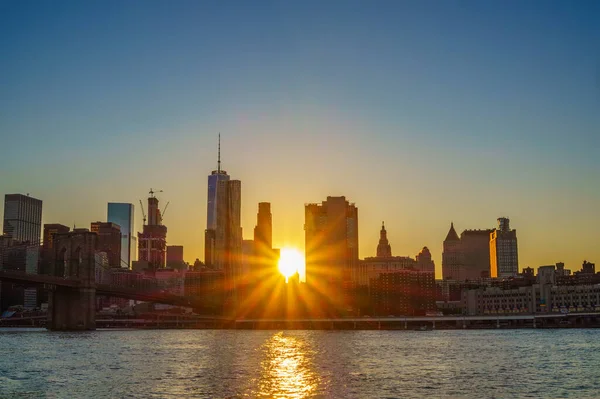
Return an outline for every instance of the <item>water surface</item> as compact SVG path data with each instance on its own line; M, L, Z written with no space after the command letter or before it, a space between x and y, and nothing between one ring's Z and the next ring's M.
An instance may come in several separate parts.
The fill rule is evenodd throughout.
M55 333L42 330L22 330L0 329L0 397L37 398L192 398L253 397L301 398L309 397L346 398L597 398L600 394L600 330L499 330L414 332L410 331L246 331L224 330L110 330L81 333Z

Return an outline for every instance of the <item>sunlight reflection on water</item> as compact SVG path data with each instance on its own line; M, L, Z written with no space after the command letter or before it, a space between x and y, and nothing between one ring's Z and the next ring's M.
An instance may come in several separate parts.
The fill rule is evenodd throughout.
M260 395L278 398L301 398L308 397L316 390L318 383L318 378L312 367L312 359L313 351L306 340L292 336L288 336L283 332L277 332L263 344L263 358L261 365Z

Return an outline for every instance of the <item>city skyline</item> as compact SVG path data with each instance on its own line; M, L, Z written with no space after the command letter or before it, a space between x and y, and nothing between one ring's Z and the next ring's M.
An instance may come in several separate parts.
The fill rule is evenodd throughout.
M168 244L184 245L187 262L202 258L206 215L206 175L216 168L215 140L219 130L223 135L223 168L243 182L242 223L244 239L253 237L256 203L272 203L274 248L295 247L304 251L304 204L332 196L345 196L360 208L359 257L375 256L381 219L385 220L393 254L413 256L427 245L441 277L442 242L452 221L458 229L494 229L497 217L507 216L519 233L519 269L564 261L567 268L576 268L583 259L600 259L597 242L600 160L594 150L600 147L596 66L593 60L598 4L589 2L576 9L558 3L549 8L514 2L504 5L470 3L465 9L439 3L434 11L426 5L386 3L386 12L367 4L338 7L334 2L314 8L314 4L249 7L235 13L226 7L182 3L167 10L150 1L140 14L133 4L75 5L60 12L44 4L31 10L21 4L2 4L1 45L7 60L0 75L0 131L7 150L0 153L0 193L28 193L44 201L43 223L84 226L105 218L107 202L144 202L149 186L164 190L160 200L171 203L165 223L169 228ZM94 54L80 55L80 48L96 48ZM139 212L135 230L142 230Z

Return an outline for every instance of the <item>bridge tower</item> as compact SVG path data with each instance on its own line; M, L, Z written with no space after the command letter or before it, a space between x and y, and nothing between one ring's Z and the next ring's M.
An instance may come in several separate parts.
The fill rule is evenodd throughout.
M84 229L77 229L72 232L54 235L54 249L51 275L78 282L75 287L54 286L49 294L48 321L47 325L49 330L92 330L96 329L95 318L95 297L96 293L95 278L95 255L97 234Z

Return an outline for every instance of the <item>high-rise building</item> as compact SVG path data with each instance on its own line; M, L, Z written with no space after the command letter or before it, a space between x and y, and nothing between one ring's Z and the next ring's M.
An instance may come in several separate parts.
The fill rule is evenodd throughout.
M238 180L220 180L217 186L217 213L215 235L215 250L214 257L216 270L222 270L225 274L225 279L226 287L231 293L235 294L235 290L237 283L237 279L241 272L241 253L242 239L241 216L241 182ZM234 302L229 306L235 306L236 297L233 297Z
M504 217L498 218L498 228L494 230L490 233L490 277L496 277L500 278L513 277L518 274L518 252L516 230L510 230L509 219Z
M443 243L442 266L442 271L443 279L461 280L463 277L461 274L462 264L461 243L452 223L450 229Z
M5 194L3 234L11 236L13 240L23 242L27 241L31 243L39 244L41 236L42 206L42 201L26 195L18 194Z
M130 269L132 261L136 260L137 244L137 239L135 231L135 226L134 205L129 203L108 203L107 221L119 225L121 230L121 263L120 261L121 267Z
M217 227L217 205L218 187L220 181L229 181L230 177L225 170L221 170L220 147L220 135L219 133L218 156L217 169L212 171L208 178L207 218L207 225L205 233L205 264L209 266L213 266L214 262L215 231Z
M147 263L149 269L154 270L165 268L166 254L166 243L167 227L162 224L162 216L159 207L159 200L154 195L154 193L151 189L148 201L148 222L143 227L143 231L138 234L139 252L138 259L142 265Z
M254 239L255 243L259 246L263 246L268 249L272 249L272 219L271 208L270 203L266 202L260 202L258 211L257 216L257 224L254 230Z
M460 235L462 258L462 263L463 273L461 273L461 278L469 280L475 280L488 277L490 276L490 235L494 229L485 229L483 230L464 230Z
M272 217L270 203L266 202L260 202L257 216L257 223L254 229L254 264L252 268L256 279L262 280L272 277L273 273L278 273L277 266L277 258L272 246Z
M187 270L187 265L184 261L184 247L179 245L168 245L166 251L166 262L167 268L179 270Z
M308 285L330 298L332 308L348 307L348 293L358 267L358 210L356 206L348 202L344 196L338 197L329 197L320 204L305 204L305 257L306 265L305 278Z
M392 256L391 247L387 238L387 234L384 223L383 221L380 233L380 239L377 248L377 257L383 258L386 257L390 257Z
M90 231L97 234L96 245L96 251L106 253L109 267L114 268L122 267L121 253L122 255L121 246L121 233L120 226L117 224L109 222L102 222L98 221L91 223Z

